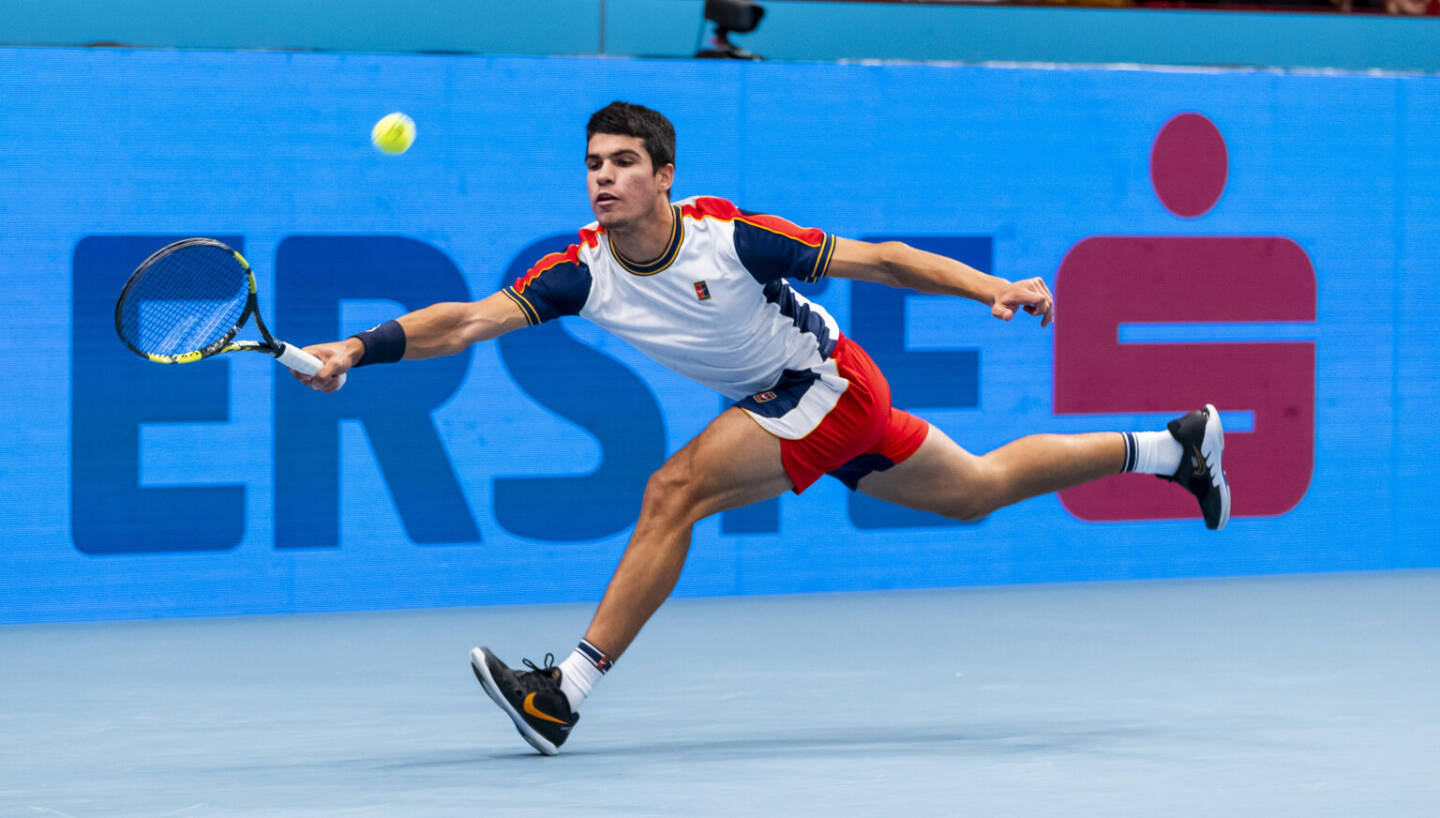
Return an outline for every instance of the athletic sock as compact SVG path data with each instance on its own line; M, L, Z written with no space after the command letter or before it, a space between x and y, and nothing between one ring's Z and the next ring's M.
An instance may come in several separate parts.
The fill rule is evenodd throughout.
M572 712L578 712L579 705L591 692L593 688L613 664L604 653L586 640L582 639L575 650L560 664L561 676L561 691L567 696Z
M1167 431L1155 431L1151 432L1123 432L1126 448L1126 459L1124 471L1162 475L1173 475L1179 468L1184 452L1182 445Z

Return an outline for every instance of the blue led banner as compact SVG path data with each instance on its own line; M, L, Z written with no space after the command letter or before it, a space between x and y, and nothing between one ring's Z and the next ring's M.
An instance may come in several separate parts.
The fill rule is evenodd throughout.
M624 546L647 476L726 404L577 318L525 329L451 358L358 370L339 394L313 394L261 356L234 356L166 368L139 360L114 337L113 300L136 263L175 237L211 235L241 250L256 269L264 311L276 336L304 343L333 339L431 302L484 298L589 222L582 157L587 114L619 97L669 114L679 130L676 195L713 194L847 237L907 242L1013 278L1044 275L1059 299L1057 325L997 322L978 304L841 281L796 286L826 307L888 374L897 401L977 452L1029 433L1151 428L1208 399L1225 411L1236 517L1222 534L1205 531L1189 496L1150 477L1123 476L960 523L887 506L826 479L811 490L700 522L678 594L715 595L1440 566L1440 531L1423 509L1440 486L1433 469L1440 261L1440 78L926 66L0 49L0 304L0 527L0 622L596 600ZM406 155L384 156L368 144L370 124L393 109L415 117L420 138Z

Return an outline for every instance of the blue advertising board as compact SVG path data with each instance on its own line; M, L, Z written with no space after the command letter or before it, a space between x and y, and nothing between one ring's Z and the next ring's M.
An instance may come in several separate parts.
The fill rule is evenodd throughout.
M360 370L337 395L314 394L262 356L234 356L166 368L139 360L114 337L113 300L135 264L172 238L207 234L239 248L256 268L264 312L277 336L306 344L336 338L435 301L480 299L512 280L591 219L583 187L583 129L589 113L617 97L661 109L678 126L677 195L709 194L855 239L900 239L1012 278L1043 275L1057 294L1058 324L998 323L979 304L835 280L797 287L824 305L889 375L896 400L975 452L1026 434L1148 428L1208 400L1225 411L1236 516L1222 534L1205 531L1188 496L1149 477L1127 476L1023 503L971 524L925 516L850 494L838 481L700 522L677 594L696 596L1440 566L1440 529L1423 510L1440 483L1433 470L1440 260L1440 78L1219 72L196 52L0 49L0 305L0 623L596 600L625 545L647 475L714 417L725 403L577 318L523 330L449 358ZM370 124L393 109L415 117L420 138L406 155L382 156L367 143Z

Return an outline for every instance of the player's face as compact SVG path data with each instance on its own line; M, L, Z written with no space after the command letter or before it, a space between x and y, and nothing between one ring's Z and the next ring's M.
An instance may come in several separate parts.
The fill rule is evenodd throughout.
M591 206L598 222L608 229L626 226L655 213L663 208L673 177L673 164L656 170L641 138L623 135L596 133L589 141L586 154L587 186Z

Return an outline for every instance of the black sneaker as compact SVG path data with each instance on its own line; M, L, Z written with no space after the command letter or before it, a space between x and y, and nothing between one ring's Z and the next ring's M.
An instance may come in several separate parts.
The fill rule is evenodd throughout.
M1222 464L1224 434L1218 411L1211 403L1168 423L1168 431L1184 448L1180 465L1174 475L1160 478L1180 484L1197 497L1208 529L1219 530L1225 526L1230 516L1231 492Z
M473 648L470 654L472 669L477 679L492 699L511 718L522 737L542 754L555 756L580 716L570 710L568 699L560 688L561 670L553 665L554 654L546 654L544 667L538 667L528 659L522 661L532 670L517 673L498 659L485 647Z

